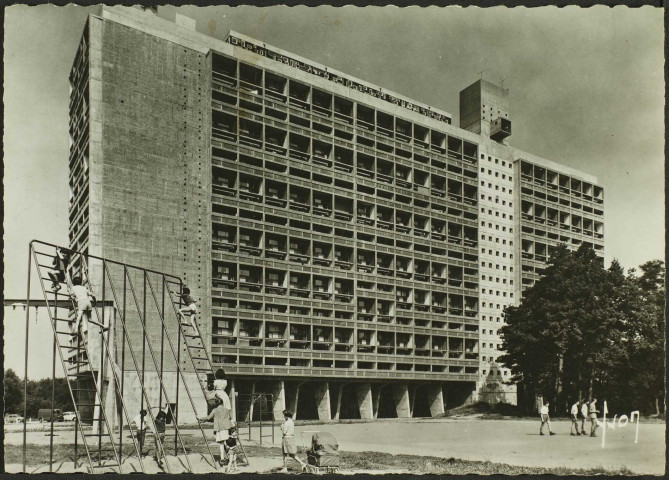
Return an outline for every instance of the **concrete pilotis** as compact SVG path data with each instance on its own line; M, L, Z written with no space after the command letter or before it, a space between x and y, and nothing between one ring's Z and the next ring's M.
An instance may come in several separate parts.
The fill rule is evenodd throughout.
M232 411L231 413L233 421L237 422L237 393L235 387L235 383L234 379L229 380L230 386L230 392L229 396L231 403L231 407Z
M286 396L285 385L284 381L277 381L273 386L272 395L273 393L273 414L274 420L283 421L283 412L286 407Z
M410 402L408 386L405 384L399 384L397 385L393 385L393 396L394 398L397 416L399 418L411 418L411 406Z
M316 384L315 393L315 398L317 406L319 420L331 420L331 414L329 382L324 382Z
M356 396L361 419L368 419L370 420L374 418L373 404L372 399L372 393L371 384L367 383L356 384Z
M428 385L426 391L431 416L434 417L442 415L445 413L444 405L444 401L443 390L441 385Z

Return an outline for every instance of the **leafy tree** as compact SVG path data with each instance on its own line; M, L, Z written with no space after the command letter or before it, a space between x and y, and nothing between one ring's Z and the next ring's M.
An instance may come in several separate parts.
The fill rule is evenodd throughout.
M22 413L22 409L20 409L23 399L23 387L22 382L12 369L5 370L3 381L4 387L4 413Z
M649 410L651 406L658 410L664 394L664 267L661 261L649 262L640 267L644 275L636 279L633 273L626 276L621 265L615 259L608 270L603 268L601 261L590 247L583 246L573 253L565 246L560 246L553 251L543 277L527 290L520 306L505 309L506 325L500 329L505 353L498 359L514 373L511 381L520 383L527 395L524 400L526 406L532 405L536 394L541 394L560 410L567 407L569 400L598 396L619 410L636 408Z

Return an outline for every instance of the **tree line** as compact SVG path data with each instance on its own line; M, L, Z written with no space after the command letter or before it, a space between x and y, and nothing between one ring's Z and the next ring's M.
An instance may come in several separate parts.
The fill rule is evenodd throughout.
M579 399L598 398L601 405L606 399L611 413L623 413L638 409L644 414L662 414L664 409L665 358L664 354L665 324L665 265L661 260L652 260L626 272L616 259L607 270L591 248L583 246L576 251L570 251L563 244L554 251L542 277L531 287L526 290L520 305L505 308L505 324L500 330L505 353L497 360L513 371L510 381L519 385L519 404L527 408L534 406L536 394L549 399L560 414L570 402Z
M24 408L24 389L23 380L11 369L6 369L4 373L4 414L17 413L23 416ZM37 418L39 409L51 408L52 379L42 379L40 380L28 380L27 387L27 413L28 417ZM66 379L64 378L55 378L54 401L54 408L64 411L73 411L73 406Z

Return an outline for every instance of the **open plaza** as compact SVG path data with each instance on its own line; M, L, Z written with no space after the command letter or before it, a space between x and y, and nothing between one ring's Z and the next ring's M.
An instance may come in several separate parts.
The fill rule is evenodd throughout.
M665 471L665 424L658 422L640 423L638 443L634 444L635 426L607 431L605 449L600 438L569 436L570 423L566 420L552 421L556 436L539 436L539 421L528 419L507 419L493 420L464 417L462 418L390 420L371 422L347 423L314 423L298 424L294 431L302 453L316 431L329 432L337 439L343 459L357 456L364 452L431 457L493 463L503 465L544 468L558 472L563 468L578 470L596 470L602 473L622 473L640 475L663 475ZM264 427L262 448L255 448L259 443L259 431L257 427L252 430L251 440L248 440L248 430L242 429L240 437L249 451L249 466L240 467L240 472L273 472L281 466L281 455L276 449L266 448L280 446L281 432L276 425L274 445L271 440L269 427ZM5 429L5 456L9 449L21 449L22 427L7 425ZM28 445L49 445L48 424L44 424L43 430L28 431ZM74 437L71 427L62 424L55 433L54 444L72 444ZM200 455L193 455L194 471L209 472L214 471ZM30 462L27 471L48 471L47 463L40 466ZM198 430L184 430L184 435L199 443ZM7 463L6 472L21 472L21 464ZM397 472L396 468L376 468L372 473ZM366 470L348 471L343 467L340 473L359 473ZM54 465L54 471L64 461L61 457ZM404 468L401 472L412 473Z

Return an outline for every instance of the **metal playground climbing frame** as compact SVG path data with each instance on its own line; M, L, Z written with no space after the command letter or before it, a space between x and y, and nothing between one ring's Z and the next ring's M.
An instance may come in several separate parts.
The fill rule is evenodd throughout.
M28 281L26 303L26 374L28 361L28 315L35 272L43 300L54 335L53 358L53 376L57 357L62 366L74 407L76 422L74 437L74 466L83 457L91 473L146 471L141 450L142 440L130 426L133 417L143 410L147 412L146 421L153 423L159 410L164 410L167 416L167 435L174 435L173 442L156 439L157 457L176 456L189 472L193 470L181 430L186 419L197 424L207 450L206 461L215 466L215 459L202 427L195 418L206 413L207 376L213 375L211 359L197 325L187 326L180 321L181 295L184 285L179 277L34 240L29 245ZM89 323L83 322L80 334L72 329L76 315L76 305L69 295L75 277L95 295ZM56 259L60 251L68 252L70 256L65 269L59 274ZM23 470L26 471L26 426L24 422L23 443ZM50 461L53 457L53 437L50 438ZM165 460L165 472L171 473L170 462ZM105 329L99 328L95 323L105 325Z

